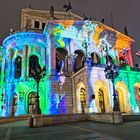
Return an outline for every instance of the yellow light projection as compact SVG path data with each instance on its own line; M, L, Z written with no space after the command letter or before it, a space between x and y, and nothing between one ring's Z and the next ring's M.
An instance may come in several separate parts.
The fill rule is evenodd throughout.
M95 82L94 86L95 100L96 105L98 110L98 112L102 112L104 109L104 112L111 112L111 109L109 101L108 88L107 83L102 80L99 80Z
M95 34L93 35L93 39L96 43L96 48L98 46L100 41L99 38L100 33L104 30L102 26L98 25L95 30Z
M116 85L116 92L118 96L118 100L121 113L122 112L130 112L131 108L130 109L129 97L127 88L124 82L120 81L122 82L117 82Z
M77 109L77 113L81 113L82 112L82 108L85 108L87 103L87 97L85 89L85 85L81 82L77 85L76 97Z

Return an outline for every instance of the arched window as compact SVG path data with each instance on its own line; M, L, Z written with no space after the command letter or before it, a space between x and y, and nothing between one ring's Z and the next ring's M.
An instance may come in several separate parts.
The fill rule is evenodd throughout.
M109 63L114 64L113 58L109 55L107 55L106 58L106 64Z
M84 53L80 50L76 50L75 52L74 65L74 72L76 72L82 68L83 66L84 68L85 58Z
M15 60L15 78L20 78L21 74L22 64L22 60L21 56L17 56L17 58Z
M39 65L38 61L38 57L36 55L32 55L31 57L30 55L29 64L29 77L32 77L36 69Z
M99 64L100 63L99 56L95 53L91 53L91 62L97 64Z
M67 56L68 52L67 51L65 48L57 48L56 51L56 68L57 72L64 71L62 72L67 72L68 70L68 63Z

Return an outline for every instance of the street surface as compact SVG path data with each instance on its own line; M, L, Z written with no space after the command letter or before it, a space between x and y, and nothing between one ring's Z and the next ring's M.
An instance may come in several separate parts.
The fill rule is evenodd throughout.
M28 122L26 121L19 121L21 122L16 122L4 124L0 124L0 140L140 140L140 121L130 122L125 123L121 124L116 124L98 123L90 121L84 122L68 123L55 125L42 127L38 128L29 128L28 126Z

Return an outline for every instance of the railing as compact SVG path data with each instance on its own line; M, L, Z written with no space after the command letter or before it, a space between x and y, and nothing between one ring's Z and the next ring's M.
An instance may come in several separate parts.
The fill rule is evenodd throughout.
M10 34L14 34L20 32L32 32L43 33L43 30L34 28L29 28L31 29L20 29L22 30L12 31L14 32Z
M130 67L130 70L133 71L140 71L140 68L136 67ZM127 66L121 66L123 67L119 66L119 69L122 70L128 70Z
M132 67L134 68L131 67L132 72L133 71L139 71L140 73L140 68L136 67Z
M91 67L96 66L94 67L98 67L105 68L106 64L95 63L91 62Z

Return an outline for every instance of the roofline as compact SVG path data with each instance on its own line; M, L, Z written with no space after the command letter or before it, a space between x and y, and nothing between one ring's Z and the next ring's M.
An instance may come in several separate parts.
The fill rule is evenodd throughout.
M109 27L109 26L102 23L96 20L91 21L94 23L98 23L97 24L102 26L103 28L107 29L112 32L117 33L119 33L117 34L121 37L125 37L125 39L129 41L134 42L134 39L116 30L111 27ZM28 8L24 8L26 9L22 9L22 11L27 11L31 12L29 11L33 12L48 13L49 15L49 11L41 10L35 10ZM70 11L71 16L73 16L79 19L79 20L83 20L83 17L79 16L74 13ZM54 14L62 14L67 15L70 13L66 12L58 11L54 11Z
M106 29L107 29L113 32L118 33L118 35L124 37L130 41L134 42L134 39L116 30L111 27L108 26L98 21L93 21L96 23L100 25Z
M35 10L28 8L24 8L26 9L22 9L22 11L27 11L28 10L30 12L36 12L45 13L49 13L51 11L39 10ZM54 14L63 14L68 15L69 13L68 12L60 11L54 11ZM83 17L79 16L74 13L70 11L70 15L74 15L72 16L79 18L81 20L83 20Z

